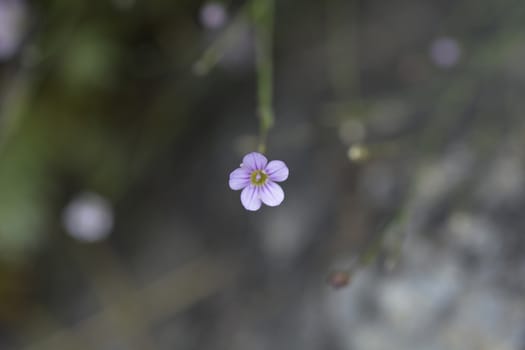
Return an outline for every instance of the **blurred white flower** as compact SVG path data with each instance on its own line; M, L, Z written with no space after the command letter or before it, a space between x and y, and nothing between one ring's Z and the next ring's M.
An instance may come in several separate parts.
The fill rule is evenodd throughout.
M67 232L75 239L85 242L96 242L104 239L110 234L113 227L114 217L112 208L109 202L104 198L97 194L96 193L83 193L77 196L64 208L62 218L63 224Z
M200 13L200 20L202 25L208 29L216 29L220 28L224 25L227 20L228 15L225 8L223 4L216 2L210 2L201 7Z
M430 57L433 63L437 66L441 68L450 68L456 65L461 57L461 48L457 40L453 38L449 37L440 37L433 41L430 48Z
M26 16L26 9L25 2L21 0L0 0L0 61L6 60L12 57L17 51L20 46L23 36L23 29Z

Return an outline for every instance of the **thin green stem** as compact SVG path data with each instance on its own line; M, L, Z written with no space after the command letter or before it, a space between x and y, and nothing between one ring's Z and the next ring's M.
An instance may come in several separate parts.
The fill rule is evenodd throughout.
M252 5L252 13L255 30L256 52L257 86L258 109L259 127L259 142L258 149L260 153L265 153L266 149L266 141L268 133L274 123L273 100L273 47L274 13L275 0L253 0Z

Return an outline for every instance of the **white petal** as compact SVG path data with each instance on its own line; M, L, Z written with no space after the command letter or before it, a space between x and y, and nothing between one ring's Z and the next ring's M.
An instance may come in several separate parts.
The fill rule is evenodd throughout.
M263 170L268 162L266 157L263 155L259 153L255 152L252 152L244 156L243 161L243 167L248 169L252 171L255 170Z
M229 185L232 190L239 190L244 188L250 184L250 172L246 169L242 168L238 168L231 173L229 179Z
M280 186L276 183L271 181L267 181L267 183L261 187L259 192L261 200L268 206L277 206L281 204L284 199L284 192Z
M254 211L258 210L261 206L261 200L259 197L259 190L256 186L250 185L246 187L245 187L243 191L241 193L241 202L245 209L252 211Z
M265 168L266 173L272 181L280 182L284 181L288 178L289 174L289 170L285 163L282 161L278 160L274 160L270 162L269 162Z

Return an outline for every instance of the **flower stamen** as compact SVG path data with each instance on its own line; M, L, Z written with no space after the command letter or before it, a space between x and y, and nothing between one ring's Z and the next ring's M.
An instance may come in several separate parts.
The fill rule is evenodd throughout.
M250 177L250 183L256 186L261 186L265 184L268 178L268 176L264 171L260 170L257 170L253 171Z

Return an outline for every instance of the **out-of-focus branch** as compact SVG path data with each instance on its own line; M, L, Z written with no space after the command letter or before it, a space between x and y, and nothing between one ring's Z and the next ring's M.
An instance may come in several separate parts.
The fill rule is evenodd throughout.
M241 28L244 24L247 14L247 7L243 6L238 12L223 32L219 36L204 52L200 58L193 64L193 71L199 75L204 75L208 74L223 56L228 49L232 46L242 32Z
M57 329L44 339L38 340L23 349L25 350L54 348L55 349L69 349L81 339L90 339L93 335L104 334L108 332L108 327L115 327L115 322L126 320L125 324L118 325L119 332L123 326L128 331L147 333L150 329L136 329L158 321L177 313L204 299L218 292L231 284L238 271L235 266L221 259L205 256L199 256L169 273L164 277L143 288L136 288L128 287L118 295L108 294L101 300L104 304L102 311L83 320L71 328L64 328L56 327ZM135 339L136 332L130 335L125 339ZM112 264L111 259L103 262ZM102 345L103 338L96 344ZM133 304L140 301L140 306ZM116 267L108 267L109 271ZM138 306L141 312L136 312ZM117 279L122 279L123 275Z

